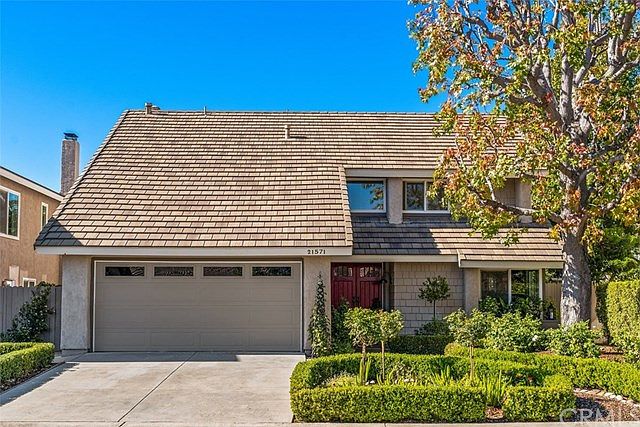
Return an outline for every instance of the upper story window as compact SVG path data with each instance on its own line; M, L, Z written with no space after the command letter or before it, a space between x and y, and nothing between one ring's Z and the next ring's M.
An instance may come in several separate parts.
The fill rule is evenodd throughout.
M404 210L407 211L417 212L436 211L448 211L443 201L441 191L436 198L429 198L429 191L431 183L427 181L404 181Z
M17 238L19 235L19 221L20 199L20 194L3 187L0 187L0 234Z
M385 182L381 180L355 180L347 182L350 209L353 211L370 212L385 212L385 196L386 198Z
M45 226L48 221L49 217L49 208L47 203L42 202L41 205L41 228Z

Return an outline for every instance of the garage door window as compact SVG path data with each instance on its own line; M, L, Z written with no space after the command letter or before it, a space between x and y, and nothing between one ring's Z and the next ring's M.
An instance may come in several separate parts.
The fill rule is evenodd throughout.
M144 267L140 266L105 266L105 277L141 277L145 275L145 271Z
M292 275L292 271L291 267L283 266L263 267L252 267L252 275L254 276L267 277L271 276L272 277L285 277L283 276L289 277Z
M194 277L194 266L154 266L154 276L159 277Z
M203 268L203 276L208 277L243 277L243 268L240 266L207 266Z

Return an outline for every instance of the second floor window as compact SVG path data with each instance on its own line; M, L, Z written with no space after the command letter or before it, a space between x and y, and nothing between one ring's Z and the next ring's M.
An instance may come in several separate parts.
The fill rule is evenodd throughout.
M385 185L384 181L366 181L349 181L347 184L348 190L349 204L352 211L371 212L385 212Z
M2 234L14 237L18 237L19 233L19 212L20 194L7 189L0 187L0 234Z
M49 213L48 204L47 204L43 202L41 205L41 228L45 226L48 221L49 217Z
M404 184L404 210L407 211L421 212L430 211L446 211L447 209L443 202L441 193L434 198L430 198L428 193L429 193L431 183L427 181L406 181Z

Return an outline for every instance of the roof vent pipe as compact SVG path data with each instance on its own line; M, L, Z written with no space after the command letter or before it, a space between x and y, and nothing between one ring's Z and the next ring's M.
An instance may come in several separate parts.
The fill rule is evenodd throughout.
M291 139L290 138L290 127L289 125L285 125L284 128L284 134L285 140Z

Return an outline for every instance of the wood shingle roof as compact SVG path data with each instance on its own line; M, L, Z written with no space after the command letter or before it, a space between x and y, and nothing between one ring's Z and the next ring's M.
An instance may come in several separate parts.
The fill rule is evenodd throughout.
M360 240L366 228L359 225L354 234L348 204L345 169L371 168L382 169L434 169L443 151L454 144L453 136L435 136L433 131L439 126L430 114L367 113L153 111L152 115L140 110L128 110L123 113L81 176L42 231L35 246L174 248L246 248L303 247L354 248L354 253L383 253L375 238ZM285 138L284 125L289 126L290 138ZM381 229L372 231L377 236L387 232Z

